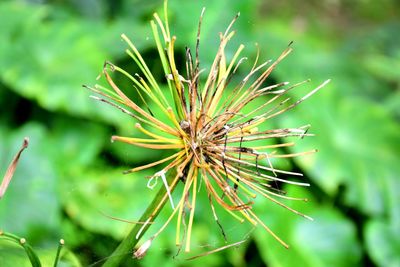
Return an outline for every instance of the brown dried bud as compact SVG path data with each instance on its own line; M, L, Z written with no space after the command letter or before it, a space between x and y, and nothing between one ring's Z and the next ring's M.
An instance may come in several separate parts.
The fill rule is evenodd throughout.
M151 238L142 244L133 254L133 258L140 259L142 259L146 254L148 249L150 248L153 238Z

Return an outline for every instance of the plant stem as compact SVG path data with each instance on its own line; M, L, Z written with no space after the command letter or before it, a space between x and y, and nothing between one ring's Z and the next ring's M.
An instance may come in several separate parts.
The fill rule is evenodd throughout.
M42 266L38 256L37 255L33 249L26 241L24 238L21 238L13 234L0 231L0 238L4 238L9 240L13 242L22 247L27 255L32 266L33 267L40 267Z
M64 244L64 240L62 238L59 242L59 244L57 250L55 259L53 267L57 267L58 265L58 264L60 257L60 253L62 248Z
M141 238L150 226L153 221L155 220L162 208L168 200L168 198L164 197L166 193L166 187L162 186L150 204L142 215L139 221L144 222L148 220L148 218L152 217L148 224L141 230L144 224L136 224L125 238L108 258L102 267L117 267L122 265L128 258L132 258L133 250ZM176 177L176 171L171 171L167 177L168 184L170 184L171 180ZM136 236L141 229L140 237L136 240ZM169 189L171 193L174 189L176 184ZM156 206L160 206L160 208L154 213Z

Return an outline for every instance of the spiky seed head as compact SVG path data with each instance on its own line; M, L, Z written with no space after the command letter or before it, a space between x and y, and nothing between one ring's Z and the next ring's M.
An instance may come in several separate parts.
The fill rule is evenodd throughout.
M142 258L150 246L152 241L170 222L172 218L177 217L176 232L176 244L180 245L185 237L185 251L190 251L191 235L196 207L196 197L201 183L208 198L214 219L221 228L214 206L216 202L241 223L244 219L254 225L260 225L284 246L288 247L251 209L255 196L260 195L281 206L306 218L310 218L282 203L279 199L306 200L289 197L282 194L270 184L276 182L307 186L307 183L288 180L278 177L281 175L302 176L302 174L278 169L271 163L280 158L289 158L315 152L315 150L299 153L278 154L281 148L292 146L296 143L285 139L292 137L301 138L312 135L307 132L309 125L293 128L276 128L266 129L264 125L273 118L295 107L323 87L329 79L298 100L292 101L287 92L309 81L302 82L289 86L288 81L272 85L265 85L266 80L277 65L293 50L289 45L276 60L258 63L259 56L258 52L253 66L246 75L239 77L237 70L246 58L240 56L245 46L240 45L232 57L228 59L225 54L225 48L235 33L232 27L238 15L231 22L225 32L220 34L220 43L213 63L207 70L200 67L200 32L204 9L200 16L194 56L190 49L186 49L186 74L180 72L175 60L175 45L176 37L171 35L168 23L167 9L165 4L164 22L156 12L151 26L169 90L164 90L157 82L146 62L135 46L125 34L121 36L130 48L126 51L142 72L138 74L131 74L110 62L106 62L102 74L108 84L108 88L97 85L89 88L100 96L96 99L114 106L135 119L135 127L148 138L113 136L112 140L150 149L165 150L171 151L171 155L148 164L130 169L124 173L130 173L157 166L159 170L150 179L161 177L166 190L163 201L169 199L173 210L169 218L158 231L135 252L134 257ZM141 98L133 100L126 96L123 90L113 80L110 72L118 72L129 78ZM179 181L184 183L178 203L173 202L172 194ZM145 228L158 212L162 205L158 205L141 230ZM183 218L185 207L190 210L188 218ZM254 105L259 98L263 99L262 104ZM153 107L157 108L160 112L154 112ZM140 230L137 237L143 234ZM182 231L186 235L181 237Z

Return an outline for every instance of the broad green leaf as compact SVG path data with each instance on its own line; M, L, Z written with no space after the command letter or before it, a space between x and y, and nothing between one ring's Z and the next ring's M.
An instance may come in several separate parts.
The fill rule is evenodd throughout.
M71 178L63 181L63 191L62 193L64 205L67 213L71 219L79 224L86 229L95 232L113 236L114 238L121 239L132 224L123 222L110 217L120 218L121 220L136 221L144 210L154 194L154 192L146 187L148 173L143 172L136 174L123 175L121 169L105 169L100 166L98 170L77 168Z
M400 183L397 175L395 176L390 176L385 181L385 185L387 194L385 196L385 203L387 203L386 209L387 213L384 218L373 218L368 221L363 230L366 238L366 247L370 256L378 266L398 266L400 263L400 256L398 252L400 249L400 240L399 236L400 222L400 212L399 208L400 203L400 199L398 195L398 191L400 187ZM399 171L397 165L397 174Z
M28 4L23 2L6 2L0 4L0 15L4 28L0 33L0 55L2 59L0 63L0 77L1 81L19 94L38 103L43 108L53 111L60 111L75 115L105 120L111 124L124 119L118 117L121 112L113 112L101 105L89 99L90 92L82 88L82 84L94 84L96 78L101 71L103 62L107 60L112 60L112 56L122 56L124 46L119 37L121 22L108 26L104 23L65 15L57 16L60 11L49 6ZM118 54L114 51L115 47L119 48ZM128 33L132 30L127 28Z
M306 138L295 147L295 151L305 150L309 148L318 148L320 152L311 157L305 157L296 158L296 162L310 174L312 179L328 193L333 196L338 193L338 185L345 185L344 202L359 209L368 214L384 214L385 205L384 200L387 193L385 185L389 176L396 175L395 169L396 165L396 154L399 149L400 140L398 134L400 127L390 118L388 113L381 107L370 102L356 98L339 98L334 86L329 86L313 98L304 103L285 117L281 117L281 125L288 125L301 121L312 125L311 132L317 135L311 138Z
M307 33L310 37L303 39L301 44L295 42L293 53L280 65L272 75L279 80L297 81L312 78L312 82L292 92L293 98L298 99L320 83L325 79L332 78L331 84L294 109L276 119L281 127L311 123L310 133L315 133L316 137L306 138L291 150L298 152L317 147L320 152L313 156L295 158L296 163L308 173L312 174L311 178L326 192L333 197L337 195L339 186L344 186L342 203L355 207L365 214L382 216L391 209L388 199L395 198L395 194L386 186L398 174L396 170L400 140L397 133L400 129L398 122L391 118L391 113L396 114L397 97L392 88L381 81L383 79L394 80L393 72L396 68L397 48L396 36L392 38L394 28L392 24L380 28L364 39L357 37L350 37L344 45L332 42L331 38L325 40L320 38L319 43L311 43L312 33ZM386 105L377 102L383 95L387 97ZM320 49L328 41L335 45ZM279 32L273 29L273 36L281 36ZM282 29L281 34L286 34L291 29ZM374 100L366 99L372 96ZM397 184L393 188L400 188ZM358 57L364 58L361 62ZM375 77L381 77L380 81Z
M400 257L399 253L400 249L400 245L399 228L384 221L377 219L375 220L371 220L366 226L365 230L367 250L373 260L378 266L393 267L400 265Z
M269 235L267 233L261 234L262 229L258 229L254 236L259 250L266 263L270 266L308 266L312 267L323 266L358 266L361 256L361 249L356 237L356 229L352 222L347 219L331 206L326 204L319 205L313 198L307 203L294 202L284 203L299 211L312 217L315 221L310 221L297 215L293 214L279 206L264 200L263 209L257 209L259 215L268 227L280 236L283 240L289 244L290 248L286 249ZM304 197L307 193L304 189L292 187L288 189L288 195Z
M383 80L399 82L399 78L396 69L400 69L400 53L392 57L376 54L371 55L366 57L364 63L368 71L372 74L376 75Z
M96 160L107 143L109 143L111 133L109 131L106 127L94 122L89 122L73 118L55 117L51 124L51 128L48 132L48 144L43 144L52 146L52 152L54 156L52 159L54 164L57 164L58 171L65 170L67 176L69 172L74 172L73 169L91 165ZM60 179L68 179L68 177L63 177Z

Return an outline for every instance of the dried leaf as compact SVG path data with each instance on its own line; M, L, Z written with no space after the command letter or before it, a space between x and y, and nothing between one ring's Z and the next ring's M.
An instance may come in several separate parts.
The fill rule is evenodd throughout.
M13 176L21 154L24 149L28 147L29 142L29 138L25 137L22 145L20 149L16 155L15 156L8 168L2 181L0 188L0 199L2 198L6 191L11 180Z

